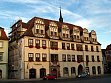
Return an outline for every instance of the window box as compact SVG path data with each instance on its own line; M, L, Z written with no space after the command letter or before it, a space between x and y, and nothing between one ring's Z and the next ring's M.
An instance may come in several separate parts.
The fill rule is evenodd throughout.
M38 49L40 49L40 46L34 46Z
M71 50L76 50L73 48L71 48Z
M29 45L29 48L33 48L33 45Z
M54 47L51 47L52 50L54 50Z
M57 46L55 49L56 50L58 50Z
M67 49L70 50L69 46Z
M42 46L43 49L46 49L46 46Z
M79 63L82 61L77 61Z

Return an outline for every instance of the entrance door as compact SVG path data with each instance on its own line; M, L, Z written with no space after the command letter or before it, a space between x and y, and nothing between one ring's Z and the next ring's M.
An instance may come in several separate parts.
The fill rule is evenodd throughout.
M46 75L46 69L45 68L41 68L40 71L40 78L41 78Z
M0 79L2 79L2 70L0 70Z
M29 70L29 77L30 79L35 78L36 78L36 69L33 68Z
M57 73L57 69L56 68L52 68L51 70L51 74L54 74L52 75L58 76Z
M84 66L80 65L78 67L78 75L83 72L83 67Z

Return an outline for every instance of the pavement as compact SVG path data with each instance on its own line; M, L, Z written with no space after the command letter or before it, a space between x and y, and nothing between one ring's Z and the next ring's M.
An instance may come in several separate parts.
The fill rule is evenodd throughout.
M7 82L11 81L9 82L14 81L35 81L39 80L37 81L42 80L42 78L38 78L36 79L0 79L0 82ZM95 76L91 76L88 78L98 78L107 77L111 77L111 74L103 74L105 75ZM61 77L57 78L58 80L67 79L77 79L74 77Z

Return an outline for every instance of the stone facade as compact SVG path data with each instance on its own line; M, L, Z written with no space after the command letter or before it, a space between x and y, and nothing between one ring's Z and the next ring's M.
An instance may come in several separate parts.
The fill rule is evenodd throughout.
M85 28L71 24L63 22L54 21L54 20L45 19L37 17L34 17L26 23L22 22L22 20L20 20L14 24L11 28L12 28L12 30L10 34L9 51L9 64L10 72L9 77L12 78L23 79L40 78L47 74L53 74L57 76L58 77L75 77L79 74L83 72L85 72L89 74L90 75L102 75L103 73L103 66L102 62L103 60L102 58L101 45L97 40L96 32L93 30L90 32Z

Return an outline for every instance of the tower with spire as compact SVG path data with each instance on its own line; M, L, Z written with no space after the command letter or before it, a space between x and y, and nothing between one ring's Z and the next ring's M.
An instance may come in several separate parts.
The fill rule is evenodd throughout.
M61 6L60 9L60 13L59 22L63 22L63 20L61 10Z

